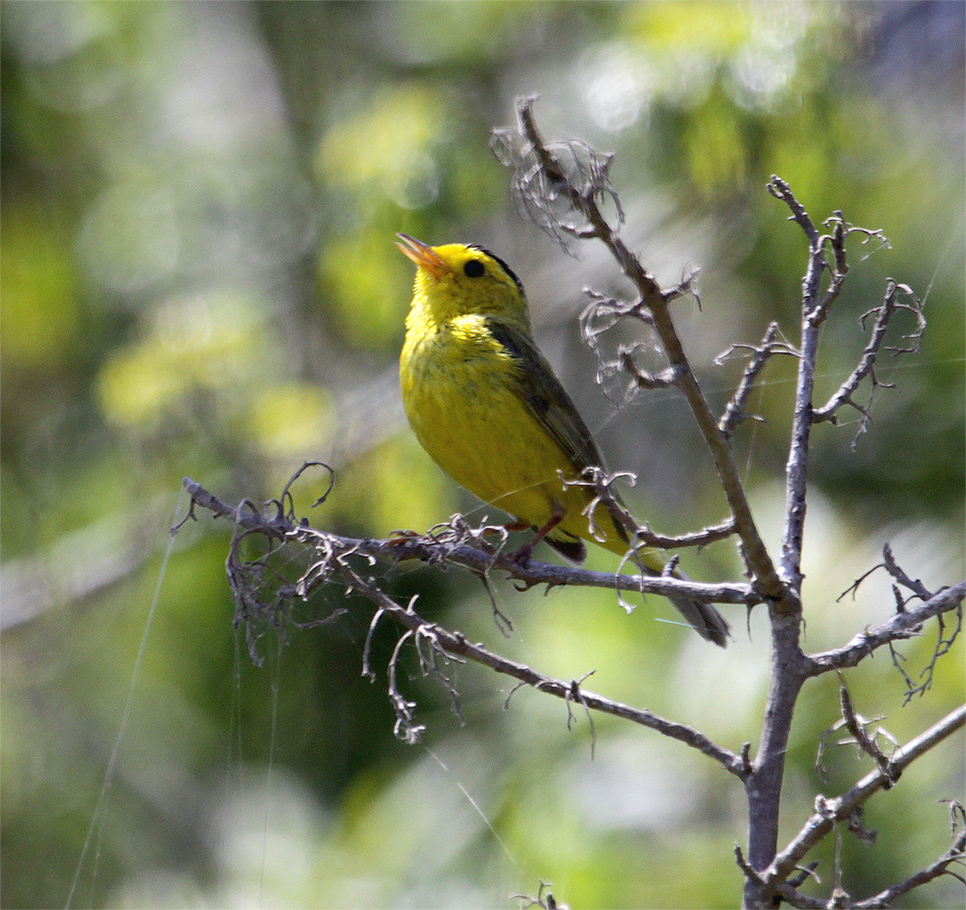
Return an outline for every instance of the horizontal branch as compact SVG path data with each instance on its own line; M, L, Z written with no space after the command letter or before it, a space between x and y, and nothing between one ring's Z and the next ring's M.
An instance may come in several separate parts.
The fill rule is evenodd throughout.
M730 583L710 584L659 576L622 575L530 560L525 563L514 560L511 556L410 533L389 540L345 537L300 525L279 515L273 518L262 515L253 504L244 502L234 508L224 503L190 478L184 478L183 485L192 497L192 503L211 512L217 517L227 518L246 531L263 533L279 540L297 538L316 547L323 543L343 556L355 555L394 562L415 558L430 563L446 562L484 575L498 569L527 587L545 584L551 586L583 586L660 595L685 594L703 603L724 603L752 605L761 601L750 585Z
M559 584L576 583L604 586L625 585L627 580L633 583L628 589L653 586L655 593L686 590L693 596L726 595L741 603L753 597L750 587L683 584L674 580L639 578L533 563L522 566L507 558L464 546L451 547L424 537L406 537L386 541L340 537L293 523L280 514L273 518L264 517L249 502L232 509L188 477L182 483L192 497L188 515L173 531L194 515L195 505L232 521L243 534L262 533L275 540L296 540L314 548L320 557L296 584L283 586L281 598L303 598L318 584L338 577L350 588L365 594L385 614L410 631L417 642L426 642L447 656L469 659L547 693L592 710L620 717L682 742L718 762L731 773L744 780L749 765L744 758L719 745L694 728L585 690L575 681L568 682L541 674L528 666L499 655L453 631L421 618L412 608L403 608L370 580L363 578L347 560L353 556L374 559L420 558L437 561L442 558L482 574L493 568L504 569L526 584Z
M699 531L673 536L664 535L651 532L646 525L638 527L636 531L636 538L645 545L664 549L691 547L703 547L709 544L726 539L735 533L735 524L733 518L729 518L716 525L707 526Z
M642 546L663 549L671 549L687 547L701 547L726 539L735 533L735 520L731 517L716 525L706 527L698 531L678 536L661 535L638 523L611 487L616 479L626 479L633 485L637 478L630 472L608 474L598 467L586 468L579 480L567 480L560 471L560 478L564 488L581 487L593 492L594 496L581 513L588 517L590 533L598 540L605 540L606 534L598 525L595 518L599 505L603 505L607 514L618 528L625 533L629 552Z
M875 650L896 640L911 637L919 633L922 624L932 618L959 608L966 597L966 580L951 587L943 589L915 608L896 613L887 621L872 629L867 629L858 634L842 648L819 653L807 657L806 675L811 677L834 670L853 667Z

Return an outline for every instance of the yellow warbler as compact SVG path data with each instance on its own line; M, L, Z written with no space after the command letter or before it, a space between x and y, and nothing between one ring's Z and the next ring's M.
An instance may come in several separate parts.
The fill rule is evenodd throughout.
M585 468L603 464L591 434L565 390L533 340L525 295L520 281L503 260L481 247L456 243L433 247L400 233L398 248L418 266L400 362L402 396L409 421L422 447L453 479L482 499L517 517L523 527L533 526L538 532L525 551L542 538L572 561L581 562L587 553L583 540L590 540L622 556L628 551L628 537L603 507L593 516L598 538L593 534L585 511L595 494L585 486L564 486L560 478L579 479ZM701 636L724 647L729 627L717 609L676 594L669 599ZM666 564L654 548L639 547L635 558L648 574L660 575Z

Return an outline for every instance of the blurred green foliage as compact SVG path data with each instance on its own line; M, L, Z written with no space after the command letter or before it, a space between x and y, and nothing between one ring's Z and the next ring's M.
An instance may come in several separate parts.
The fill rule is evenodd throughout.
M536 115L548 138L579 137L616 156L613 175L629 218L624 233L666 284L700 264L703 311L681 304L680 323L710 398L724 405L742 366L711 361L734 342L755 342L774 318L794 344L805 240L763 185L777 172L818 221L840 208L850 222L884 230L892 246L852 244L852 274L826 332L818 397L832 393L865 345L857 318L880 301L888 275L925 297L929 327L918 355L881 358L873 423L851 451L858 415L817 429L806 555L807 648L833 647L892 611L889 587L875 575L852 598L836 599L891 540L901 564L932 588L957 580L963 569L963 5L957 4L461 2L355 3L5 2L0 5L2 94L0 554L3 560L2 823L2 906L502 906L543 879L571 906L735 906L740 882L731 847L744 836L742 793L720 770L677 744L599 717L593 754L587 718L528 690L517 692L475 666L458 669L464 727L438 685L402 678L427 728L424 748L395 741L383 674L396 636L381 626L372 643L376 686L359 676L372 605L335 587L299 606L292 619L304 622L346 609L323 626L263 634L253 666L223 573L229 530L204 518L176 536L137 674L133 674L172 522L185 512L178 483L187 474L229 501L275 497L302 460L324 460L337 470L334 491L311 512L328 479L315 475L295 489L296 507L318 526L363 536L429 527L462 507L476 521L485 513L429 463L404 425L394 373L413 272L391 243L400 229L432 242L480 241L508 260L527 285L539 338L600 436L612 466L641 476L632 500L656 528L682 530L720 519L723 500L694 433L670 392L610 401L593 384L594 360L575 338L583 285L620 293L614 266L586 244L571 258L511 211L506 175L487 149L490 129L511 121L515 95L539 93ZM767 679L762 616L721 655L666 622L659 598L626 617L608 592L494 592L515 633L503 641L482 588L467 575L402 565L384 573L388 592L510 655L567 678L595 669L591 687L693 724L734 750L755 737ZM847 889L862 895L914 870L946 849L948 821L936 799L960 793L963 767L956 745L936 753L869 805L868 825L882 832L874 848L846 839ZM825 785L814 770L816 740L839 716L833 680L807 686L792 737L783 838L799 828L817 789L837 794L868 768L848 747L828 747ZM793 364L773 362L752 407L767 419L737 434L765 539L777 542ZM857 707L903 741L962 698L962 647L941 662L932 690L903 708L902 679L884 656L847 675ZM729 578L739 567L727 544L684 557L693 576ZM902 906L955 906L956 889L940 881ZM902 649L914 675L931 654L930 632Z

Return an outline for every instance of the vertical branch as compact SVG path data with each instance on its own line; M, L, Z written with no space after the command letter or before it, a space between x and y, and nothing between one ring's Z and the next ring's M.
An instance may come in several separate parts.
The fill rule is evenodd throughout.
M795 705L807 673L807 660L800 647L801 602L800 597L802 540L805 520L808 454L813 415L812 401L820 326L841 287L847 269L844 253L844 231L841 217L836 220L831 239L835 257L835 269L828 267L824 252L826 241L785 182L773 175L767 190L790 207L791 217L805 232L809 245L809 262L802 284L802 333L790 447L786 470L786 507L780 571L786 596L770 605L772 644L770 680L759 750L745 788L749 805L748 864L758 872L768 867L777 852L778 822L787 747ZM746 876L744 903L751 908L766 905L760 881ZM824 298L819 298L824 270L829 269L833 276Z
M809 674L809 661L800 648L802 557L811 428L819 420L812 403L821 326L841 291L848 272L844 242L853 230L872 236L882 236L877 232L847 226L840 211L825 222L831 232L822 234L784 181L774 175L768 185L769 192L788 206L792 219L805 233L809 246L808 265L802 281L800 353L789 452L786 468L786 509L779 571L787 594L781 602L771 605L772 647L771 677L759 752L746 786L749 803L749 838L748 863L758 874L773 861L777 849L778 817L785 756L795 703L803 683ZM771 895L756 878L746 877L745 906L768 906ZM827 271L829 279L823 293L823 278Z
M769 867L777 852L779 812L787 747L794 709L801 688L807 676L806 659L799 646L800 614L784 614L771 610L772 648L769 686L759 748L746 784L746 795L748 803L748 865L758 873ZM744 907L762 907L761 882L747 876L744 891Z
M808 267L802 283L801 355L799 361L790 449L786 469L786 514L782 545L781 572L783 578L792 589L799 593L802 578L800 566L806 507L807 464L811 429L814 421L812 402L820 326L824 319L831 301L819 301L822 275L828 267L824 253L825 238L820 233L803 207L793 195L788 185L774 175L768 185L769 192L788 205L792 213L791 217L805 232L809 245ZM832 289L837 293L845 274L842 221L838 221L832 237L838 267L833 273Z
M561 147L546 144L538 130L532 113L532 97L517 101L518 133L524 144L522 151L515 149L516 137L508 139L509 131L495 133L496 147L502 161L515 169L514 192L524 211L559 241L562 234L588 239L595 238L604 243L639 294L639 305L646 309L669 362L673 382L681 389L708 447L734 519L746 564L763 596L773 603L785 602L787 593L759 532L725 433L721 430L693 372L676 329L669 305L681 293L681 289L663 290L610 224L597 200L611 198L618 206L618 221L622 216L616 196L606 180L610 158L601 158L581 144L572 142L562 147L575 159L578 151L590 159L582 186L576 186L555 151ZM580 226L563 223L553 207L561 200L566 210L578 213L586 223ZM794 612L795 605L783 608Z

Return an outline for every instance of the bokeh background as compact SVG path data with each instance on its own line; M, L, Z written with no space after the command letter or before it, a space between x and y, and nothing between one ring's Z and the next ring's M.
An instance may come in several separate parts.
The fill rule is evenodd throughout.
M512 210L506 173L488 149L490 129L512 123L515 96L538 93L537 118L548 138L581 138L616 155L612 173L628 217L623 234L665 285L698 266L703 310L682 300L677 317L704 387L717 408L725 404L743 365L712 360L734 342L755 342L774 318L794 344L805 240L764 186L772 172L784 177L817 221L839 208L850 222L883 231L892 245L853 243L849 284L826 329L817 399L833 392L864 346L858 316L878 303L890 275L925 297L929 327L918 355L881 358L873 422L852 451L858 415L817 428L806 544L807 648L834 647L894 609L881 571L838 601L890 541L901 565L932 588L962 579L964 556L964 7L963 3L263 2L4 2L2 25L2 488L2 906L418 907L515 906L544 879L573 907L736 906L741 881L731 848L744 840L744 797L733 778L684 747L610 718L588 719L531 690L508 696L508 682L473 666L456 668L464 725L439 686L411 670L399 680L427 731L414 747L395 740L384 672L395 638L387 627L374 641L375 684L359 675L371 604L332 586L297 608L300 621L347 611L323 626L262 635L253 666L223 571L231 530L204 517L169 541L168 527L185 512L179 482L187 474L227 500L272 498L304 459L323 459L337 470L333 494L310 512L322 480L297 487L296 504L319 527L359 536L428 528L460 509L477 522L488 512L446 479L419 449L403 419L395 375L413 268L392 246L393 234L482 243L509 261L528 289L538 339L598 435L611 467L639 474L628 501L656 529L680 533L725 516L714 473L681 404L670 391L625 400L618 386L595 384L595 362L576 328L585 288L626 292L601 248L577 243L571 257ZM698 726L732 750L756 739L767 679L767 628L734 610L735 644L723 653L682 630L659 597L626 616L610 592L494 590L515 631L502 638L481 585L467 573L403 565L376 568L392 595L495 649L567 679L595 670L588 687ZM918 869L948 846L949 812L939 799L962 797L962 737L926 757L866 810L876 846L844 838L845 888L860 897ZM736 444L766 540L778 544L793 363L773 361ZM817 737L838 719L836 682L828 677L805 688L790 746L783 839L800 828L816 792L839 793L870 767L850 746L826 749L824 784L815 769ZM904 683L884 652L847 676L858 710L904 741L963 699L962 639L924 695L904 705ZM683 557L693 577L727 580L741 571L731 542ZM961 887L949 878L902 900L901 907L960 905ZM933 629L900 649L914 678L931 654ZM831 843L817 851L823 883L805 887L826 894L832 878ZM614 569L608 554L594 554L591 566Z

